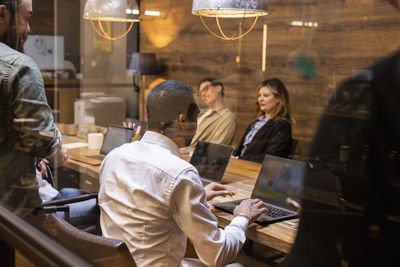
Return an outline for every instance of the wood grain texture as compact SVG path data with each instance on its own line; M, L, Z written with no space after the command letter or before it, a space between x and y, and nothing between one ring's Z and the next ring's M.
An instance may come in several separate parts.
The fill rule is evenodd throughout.
M159 19L144 16L140 24L140 50L144 52L155 52L158 58L165 66L164 78L180 80L196 88L198 81L203 77L212 76L222 80L225 86L225 102L237 117L238 125L234 146L238 143L246 127L254 116L255 89L258 83L266 78L277 77L284 81L290 93L291 108L294 121L293 126L293 137L299 140L296 156L303 159L307 158L309 145L313 137L321 115L329 99L342 82L360 70L367 68L385 56L398 49L400 42L398 31L400 24L400 13L387 2L376 0L353 0L349 1L283 0L268 2L269 15L260 18L253 31L244 38L237 41L222 41L210 35L203 27L198 17L191 15L191 1L177 0L166 3L162 0L141 0L142 9L148 4L158 8L162 15ZM262 32L263 24L268 24L267 67L266 72L261 72L262 40ZM315 69L317 76L313 78L305 78L298 63L301 53L305 54L309 62ZM222 24L225 31L231 33L237 32L238 19L234 23L223 19ZM317 22L319 27L291 27L291 21ZM215 20L207 19L208 25L215 30ZM236 56L240 56L240 64L235 63ZM251 23L246 21L245 28Z

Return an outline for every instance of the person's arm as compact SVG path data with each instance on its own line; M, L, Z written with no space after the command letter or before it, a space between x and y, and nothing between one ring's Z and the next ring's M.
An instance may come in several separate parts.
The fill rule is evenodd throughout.
M32 60L28 59L16 68L10 76L9 84L12 98L12 107L14 119L13 127L19 134L21 149L30 153L34 156L40 158L47 158L55 155L61 150L61 135L54 123L52 113L47 101L42 77L40 71Z
M277 123L277 128L274 132L274 134L270 139L268 142L268 146L266 147L265 154L269 154L271 155L283 157L287 157L290 149L291 141L292 137L291 132L291 127L289 123L287 122L283 121Z
M256 217L253 209L245 208L242 215L236 216L228 226L223 229L218 228L217 218L210 210L206 201L206 194L200 183L198 176L193 172L185 172L182 177L188 178L180 180L172 192L170 200L170 205L174 220L183 232L187 235L194 245L195 249L200 260L208 266L223 266L234 260L246 239L245 232L250 218ZM266 209L257 208L258 216Z
M48 176L46 165L46 164L43 159L37 159L37 163L38 161L36 168L37 166L37 170L41 173L41 179L43 179L47 180Z

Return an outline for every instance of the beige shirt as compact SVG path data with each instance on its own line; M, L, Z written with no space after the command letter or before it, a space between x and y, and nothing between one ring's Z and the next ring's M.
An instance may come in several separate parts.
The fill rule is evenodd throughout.
M225 106L218 110L214 111L207 110L200 113L198 117L203 118L199 122L196 133L192 140L191 145L195 145L199 140L213 143L231 145L233 141L235 134L237 125L235 117L233 113ZM208 115L204 113L209 113Z

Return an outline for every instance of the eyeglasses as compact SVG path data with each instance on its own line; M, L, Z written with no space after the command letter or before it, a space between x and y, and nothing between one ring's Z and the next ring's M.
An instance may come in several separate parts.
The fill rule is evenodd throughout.
M207 85L201 88L199 88L198 93L198 94L200 97L203 92L207 92L210 88L211 86L212 88L212 84L208 84L210 85Z
M202 91L206 91L211 87L213 86L211 84L209 85L204 86L202 89L199 89L200 93Z

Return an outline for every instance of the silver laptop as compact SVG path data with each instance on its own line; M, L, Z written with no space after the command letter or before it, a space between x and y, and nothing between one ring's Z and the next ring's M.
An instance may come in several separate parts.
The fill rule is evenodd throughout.
M204 186L212 182L221 183L224 174L232 153L234 147L226 145L210 143L202 141L199 141L196 145L190 161L191 164L197 169L202 180Z
M280 221L291 219L298 217L295 207L287 203L288 198L295 199L299 197L302 190L303 181L304 177L306 164L303 162L267 155L266 154L262 166L252 193L250 198L258 198L265 202L268 209L268 214L263 214L255 221L260 224L265 225ZM232 213L235 208L244 199L232 201L213 204L216 208Z

